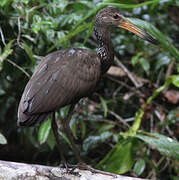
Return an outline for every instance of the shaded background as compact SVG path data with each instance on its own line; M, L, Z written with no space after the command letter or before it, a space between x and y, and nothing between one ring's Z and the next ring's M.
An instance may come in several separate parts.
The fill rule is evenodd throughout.
M178 89L179 85L179 53L177 49L179 45L179 6L178 1L170 0L153 0L149 1L133 0L118 1L106 0L95 0L91 1L85 0L72 1L58 0L38 0L1 0L0 5L0 120L0 159L4 160L51 165L58 165L60 161L58 153L50 126L50 119L39 126L30 128L20 128L16 126L18 104L25 86L39 60L40 56L44 56L50 52L69 47L80 47L95 50L97 46L92 30L94 16L98 10L109 5L119 8L120 12L128 17L130 21L145 29L160 41L160 46L155 46L141 40L130 33L120 29L112 29L111 37L114 44L116 57L113 66L103 78L96 92L88 99L82 100L77 107L70 124L81 155L84 161L96 168L111 172L133 176L156 179L169 179L176 180L179 173L179 145L177 139L179 135L179 93ZM64 134L59 120L60 135L67 161L73 164L77 163L67 139ZM62 119L68 111L68 106L58 111L58 120ZM152 98L151 103L146 103L148 99Z

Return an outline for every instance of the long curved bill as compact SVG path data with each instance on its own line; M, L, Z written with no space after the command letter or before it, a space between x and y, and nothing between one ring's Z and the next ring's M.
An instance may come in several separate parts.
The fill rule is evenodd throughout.
M150 34L139 28L130 22L125 18L120 22L120 23L119 27L129 31L135 34L144 40L145 40L152 43L157 45L158 44L159 44L158 40L157 40L150 35Z

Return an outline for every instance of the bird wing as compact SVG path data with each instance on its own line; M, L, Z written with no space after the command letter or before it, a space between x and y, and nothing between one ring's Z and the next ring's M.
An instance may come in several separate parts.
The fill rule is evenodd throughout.
M87 96L94 91L95 86L99 80L101 72L100 71L100 61L97 55L88 50L82 49L68 49L54 52L48 55L41 60L34 73L25 88L19 107L23 113L32 114L50 112L55 110L66 105L77 102L81 98Z

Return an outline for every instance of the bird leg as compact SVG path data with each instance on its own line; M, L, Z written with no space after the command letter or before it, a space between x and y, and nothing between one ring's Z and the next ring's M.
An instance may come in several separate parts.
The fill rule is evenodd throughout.
M70 122L73 112L75 105L76 104L72 104L70 107L69 111L66 118L64 120L64 129L68 138L71 144L72 148L72 149L77 159L79 164L84 164L81 158L78 150L74 142L73 136L71 132L70 125L69 127Z
M92 172L93 173L97 173L111 176L116 177L116 175L106 172L105 172L98 170L94 169L86 164L87 163L84 163L80 156L80 155L76 146L74 142L73 137L71 133L71 130L69 125L73 112L75 105L76 104L72 104L70 108L66 118L63 120L65 121L64 124L64 129L68 138L71 143L72 147L72 149L78 161L78 165L68 165L68 168L72 168L73 169L69 170L68 171L69 174L80 175L76 172L73 171L77 168L78 168L82 170L88 170Z
M56 140L58 150L60 154L61 160L63 165L67 168L67 164L62 151L62 146L60 142L60 140L58 134L58 129L55 118L55 112L56 111L52 112L52 128L54 136Z

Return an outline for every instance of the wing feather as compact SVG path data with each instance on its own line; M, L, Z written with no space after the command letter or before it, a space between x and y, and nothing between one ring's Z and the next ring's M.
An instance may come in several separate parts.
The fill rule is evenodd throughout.
M30 115L31 114L50 112L66 105L73 103L83 97L86 96L92 92L96 86L100 78L100 61L97 55L88 50L80 49L71 49L69 50L58 51L50 54L41 60L34 73L25 88L19 107L21 107L22 112Z

